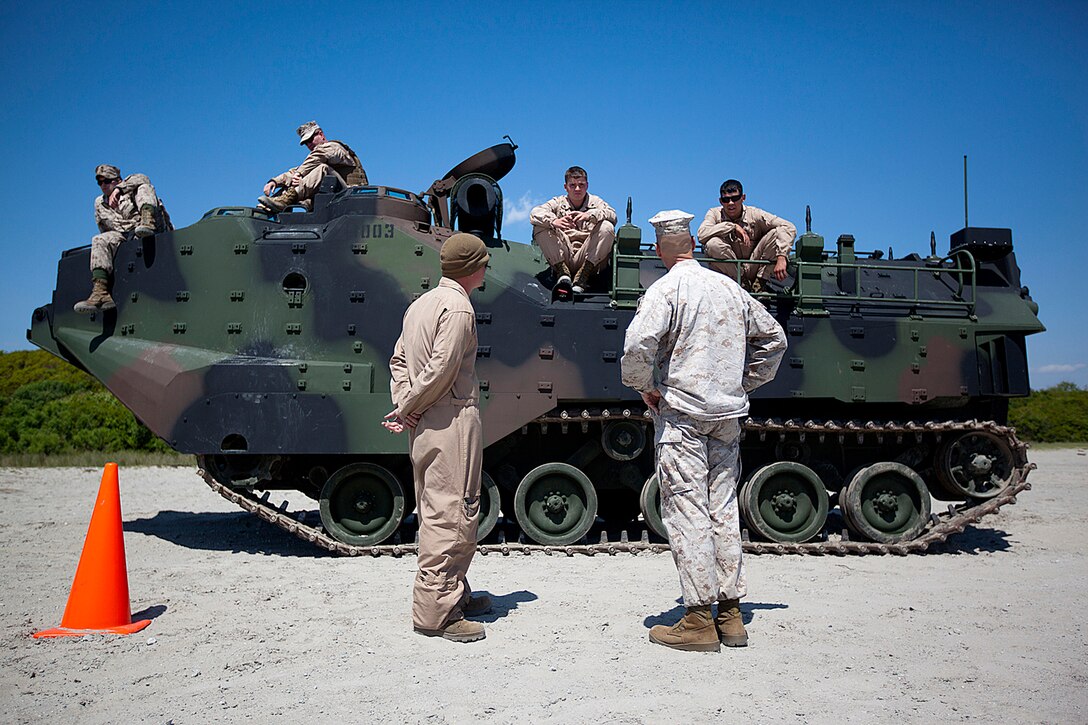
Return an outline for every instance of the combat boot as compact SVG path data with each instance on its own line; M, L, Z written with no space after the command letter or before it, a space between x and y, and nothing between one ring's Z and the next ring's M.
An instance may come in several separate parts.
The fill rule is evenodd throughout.
M711 613L711 605L688 607L685 614L674 626L658 625L651 628L649 634L650 641L678 650L689 651L719 651L719 639Z
M492 601L489 595L481 593L481 594L470 595L461 601L461 610L465 617L478 616L490 612L492 608Z
M271 197L262 195L259 199L259 203L273 212L278 213L286 209L299 203L299 199L297 190L293 188L287 188L278 195Z
M155 235L155 222L154 215L155 207L148 204L143 204L140 209L140 219L134 230L136 237L143 238L149 237Z
M731 599L718 601L718 612L715 622L722 644L728 647L742 647L747 646L748 636L743 623L742 616L739 606L739 599Z
M569 294L571 291L572 280L570 270L566 262L560 262L552 266L552 273L555 280L553 291L559 294Z
M87 314L100 310L110 310L115 309L116 305L109 292L108 287L108 282L104 279L96 278L92 280L92 291L90 295L86 300L76 303L73 308L76 313Z
M414 628L417 633L432 637L439 636L450 641L466 643L481 640L486 637L484 625L463 619L459 619L438 630L427 630L419 628Z
M572 291L577 294L582 294L588 287L590 281L597 271L596 265L587 261L579 269L573 280L573 284Z

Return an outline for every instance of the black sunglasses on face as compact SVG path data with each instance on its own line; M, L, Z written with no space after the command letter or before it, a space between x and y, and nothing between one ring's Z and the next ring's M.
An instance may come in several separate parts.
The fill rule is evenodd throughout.
M736 202L740 200L743 194L728 195L722 194L719 200L723 203L729 203Z

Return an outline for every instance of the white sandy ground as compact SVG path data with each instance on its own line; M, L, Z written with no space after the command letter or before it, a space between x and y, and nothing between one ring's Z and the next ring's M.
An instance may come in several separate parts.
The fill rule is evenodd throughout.
M164 723L324 721L458 723L676 722L1088 722L1088 477L1083 449L1032 452L1039 467L1021 501L954 539L941 553L908 557L749 557L749 597L741 604L752 640L749 648L711 653L679 653L647 642L647 627L679 616L677 579L669 554L598 556L476 556L471 580L496 599L485 642L465 645L419 636L410 630L409 605L413 558L339 558L324 554L227 504L188 469L121 469L121 488L132 610L154 620L139 634L38 641L30 633L60 623L101 474L91 469L8 469L0 471L0 720L5 722Z

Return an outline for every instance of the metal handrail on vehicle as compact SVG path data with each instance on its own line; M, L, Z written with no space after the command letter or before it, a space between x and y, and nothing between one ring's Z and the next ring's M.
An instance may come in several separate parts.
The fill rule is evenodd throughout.
M938 259L930 258L918 266L893 267L861 262L843 262L833 261L807 262L795 257L789 260L795 271L793 285L776 292L765 291L754 293L755 297L763 300L785 297L795 298L801 307L815 303L821 307L824 301L839 303L854 301L879 304L884 299L888 304L937 307L964 307L967 315L974 315L977 302L977 290L975 272L975 259L970 251L961 249ZM886 272L891 270L912 272L912 297L892 298L864 296L860 293L862 269ZM840 290L832 294L802 292L798 283L806 269L827 270L853 270L853 292ZM645 292L644 288L619 285L620 262L637 262L659 259L649 248L644 253L636 254L614 253L612 269L612 299L615 306L633 306L638 297ZM945 275L952 279L955 287L951 291L953 299L921 299L920 294L920 274ZM720 262L721 260L699 255L694 258L701 263ZM772 261L762 260L745 260L744 264L769 265ZM740 268L738 264L736 278L739 284Z

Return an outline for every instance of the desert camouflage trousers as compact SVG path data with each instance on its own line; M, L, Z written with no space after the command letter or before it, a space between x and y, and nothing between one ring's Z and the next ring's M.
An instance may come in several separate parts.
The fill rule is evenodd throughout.
M308 210L312 209L312 199L326 175L331 175L339 179L343 185L347 186L345 179L330 166L326 164L320 164L301 178L299 184L295 188L298 194L300 204Z
M688 607L710 604L717 600L740 598L746 595L746 581L740 532L737 488L740 472L739 446L740 418L705 423L663 407L660 414L654 417L658 476L660 485L662 518L679 575L684 604Z
M418 425L410 435L410 456L413 467L418 523L418 571L413 588L412 618L416 629L437 630L462 617L461 604L469 595L467 572L476 550L476 538L480 503L482 453L482 433L478 407L441 403L428 408L423 414Z
M160 210L160 203L153 185L149 183L137 185L134 192L135 209L132 217L119 216L111 209L105 213L115 215L105 220L106 225L115 227L115 231L105 231L91 238L90 270L101 269L112 275L113 269L113 260L119 246L125 239L125 232L133 232L139 221L139 211L145 204L155 208L155 217L156 231L164 231L165 225ZM126 210L133 208L129 206Z
M125 234L114 231L107 231L94 236L91 243L90 270L101 269L112 275L113 269L113 260L119 246L125 239Z
M539 246L550 267L565 261L571 270L575 272L587 262L597 266L608 259L612 249L615 237L615 228L611 222L603 221L586 230L559 230L551 228L534 226L533 242Z

